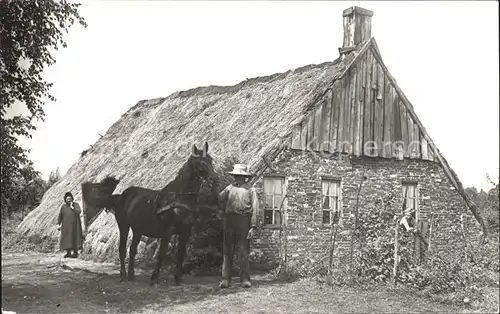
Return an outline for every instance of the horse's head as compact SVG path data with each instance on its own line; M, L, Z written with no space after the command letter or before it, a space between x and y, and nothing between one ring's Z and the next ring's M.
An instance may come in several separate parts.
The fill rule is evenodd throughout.
M208 153L208 149L209 147L207 141L202 149L198 149L195 144L193 146L191 155L188 160L191 170L193 174L204 179L208 181L213 181L217 176L214 170L213 165L213 161L212 157Z
M212 184L216 189L218 178L213 166L213 159L208 153L208 143L205 142L203 149L198 149L195 144L193 146L191 154L188 159L179 171L177 177L161 190L155 200L154 204L157 209L175 201L179 197L183 198L183 202L191 203L189 201L190 197L195 203L198 196L199 190L202 184L203 180ZM194 195L186 195L183 193L190 193Z

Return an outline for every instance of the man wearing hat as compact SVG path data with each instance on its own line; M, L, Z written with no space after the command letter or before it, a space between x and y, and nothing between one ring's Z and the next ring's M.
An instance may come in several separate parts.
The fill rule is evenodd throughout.
M58 228L61 232L60 239L60 249L67 252L64 258L70 257L74 258L78 257L78 250L82 248L83 235L80 217L81 210L79 204L74 202L73 195L68 191L64 196L64 202L61 206L57 224L58 224Z
M220 200L224 211L223 222L223 255L222 280L220 283L220 288L226 288L230 286L231 282L231 275L234 252L234 247L237 246L240 272L240 280L243 287L247 288L251 287L249 272L249 262L250 240L254 235L257 226L257 222L259 203L257 194L255 189L249 185L248 181L252 176L249 172L248 166L240 164L235 164L233 171L229 172L235 178L235 183L228 186L220 193Z

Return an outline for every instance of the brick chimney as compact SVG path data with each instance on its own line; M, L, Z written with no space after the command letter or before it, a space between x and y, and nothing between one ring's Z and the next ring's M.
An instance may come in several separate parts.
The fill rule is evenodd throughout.
M343 20L344 30L343 47L338 49L342 57L343 56L353 50L360 43L370 39L371 37L371 17L373 16L373 12L369 10L354 6L343 11Z

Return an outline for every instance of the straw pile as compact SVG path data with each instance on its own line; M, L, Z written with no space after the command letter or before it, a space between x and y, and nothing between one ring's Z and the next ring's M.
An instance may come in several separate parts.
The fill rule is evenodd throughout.
M140 101L120 118L68 171L66 175L45 194L39 207L32 211L18 227L17 233L25 238L34 235L56 239L59 235L56 224L57 217L64 193L70 190L81 205L81 184L88 181L99 182L107 176L113 176L120 180L114 193L120 193L126 188L133 185L153 189L160 189L172 180L189 155L193 144L201 146L204 141L209 142L209 152L215 160L215 168L220 173L224 160L234 160L248 164L253 172L262 165L262 157L277 146L289 139L293 127L303 119L307 109L317 101L333 83L335 75L346 68L351 59L308 66L272 76L250 79L230 87L208 86L175 93L167 97ZM84 245L85 251L98 261L118 261L118 230L113 214L102 212L89 228ZM142 242L139 247L138 257L145 257L146 242Z

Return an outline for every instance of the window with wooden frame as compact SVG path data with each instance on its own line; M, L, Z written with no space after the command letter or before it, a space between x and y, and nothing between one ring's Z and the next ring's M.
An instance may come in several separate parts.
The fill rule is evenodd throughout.
M418 207L418 189L417 182L412 182L408 181L410 182L403 182L402 185L402 201L403 199L402 207L402 211L409 210L415 210L415 219L417 219Z
M340 198L341 190L340 188L341 184L340 180L334 179L322 178L322 202L321 206L322 210L322 223L325 225L337 224L339 222L341 214Z
M420 211L418 201L419 196L418 189L418 182L404 181L402 183L402 211L413 212L411 215L413 218L411 223L412 224L408 223L409 226L416 229L415 239L414 244L414 254L418 261L420 261L425 258L425 254L427 250L429 231L429 221L422 220L420 216Z
M264 225L281 225L281 207L285 193L285 177L264 177L263 181L264 185Z

